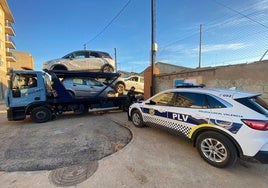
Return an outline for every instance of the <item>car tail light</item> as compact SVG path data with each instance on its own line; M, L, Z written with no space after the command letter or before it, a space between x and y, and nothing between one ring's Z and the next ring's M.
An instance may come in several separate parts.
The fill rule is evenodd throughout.
M267 121L263 120L256 120L242 119L243 122L248 126L253 129L258 130L268 130L268 121L266 120Z

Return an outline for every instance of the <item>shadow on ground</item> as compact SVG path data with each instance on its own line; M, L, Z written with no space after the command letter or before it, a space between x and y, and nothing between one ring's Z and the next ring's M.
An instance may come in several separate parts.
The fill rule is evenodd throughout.
M90 114L78 116L69 115L61 116L61 118L47 123L37 124L27 120L20 122L13 122L7 125L3 124L0 127L0 140L1 144L0 155L0 171L24 171L47 170L51 170L59 168L98 160L115 152L122 148L132 139L132 135L129 129L119 125L109 119L107 115Z

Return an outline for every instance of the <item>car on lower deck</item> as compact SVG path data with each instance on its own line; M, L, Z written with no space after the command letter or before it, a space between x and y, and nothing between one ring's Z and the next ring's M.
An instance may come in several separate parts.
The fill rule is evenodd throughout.
M93 97L97 96L104 97L115 97L116 95L116 93L113 88L110 87L95 79L91 78L83 78L79 77L75 78L65 78L61 81L63 85L72 97Z
M164 91L156 95L145 101L135 103L130 106L128 114L129 118L136 127L143 127L147 125L157 127L163 127L173 131L189 139L197 149L201 157L208 163L216 167L222 168L234 165L238 158L253 160L268 164L268 104L261 96L261 94L242 91L204 88L177 88Z

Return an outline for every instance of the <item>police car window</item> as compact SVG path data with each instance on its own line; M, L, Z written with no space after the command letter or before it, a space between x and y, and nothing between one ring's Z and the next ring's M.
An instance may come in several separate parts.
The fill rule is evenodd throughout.
M220 102L222 101L219 101L223 99L217 98L215 98L211 96L207 95L206 96L209 108L226 108L227 102L225 102L226 104L226 105L222 103L224 102L224 101Z
M158 95L151 99L154 103L155 102L156 105L165 106L170 106L172 103L172 101L175 95L175 93L169 92L167 93L165 93Z
M176 97L174 101L174 106L179 107L196 108L208 108L208 104L207 104L205 95L203 94L196 93L184 92L178 92Z

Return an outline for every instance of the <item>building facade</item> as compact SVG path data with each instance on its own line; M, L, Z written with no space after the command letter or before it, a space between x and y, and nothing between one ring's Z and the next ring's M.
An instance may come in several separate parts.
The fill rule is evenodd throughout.
M13 22L14 24L14 19L12 14L6 1L7 0L0 0L0 100L4 98L4 93L5 89L7 86L7 78L6 74L8 70L11 66L11 63L16 62L16 59L12 52L15 48L15 44L12 38L14 35L15 37L15 32L12 26Z

